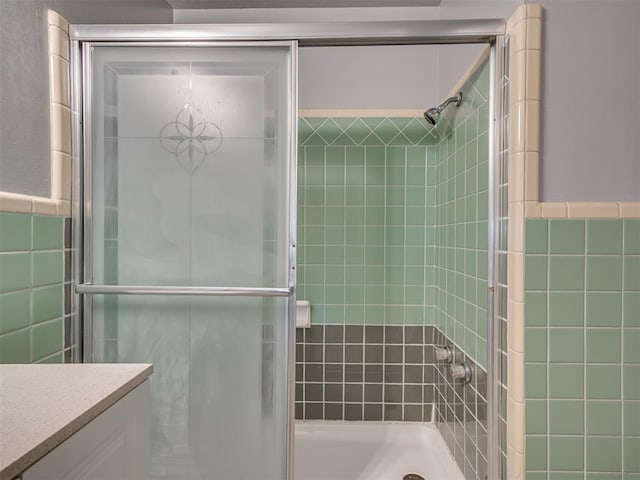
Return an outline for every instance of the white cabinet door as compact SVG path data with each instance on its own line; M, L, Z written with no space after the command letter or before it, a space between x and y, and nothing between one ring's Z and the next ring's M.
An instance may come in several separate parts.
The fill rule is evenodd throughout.
M22 480L49 480L53 479L76 480L109 480L142 479L149 478L150 461L149 446L149 429L150 395L149 380L146 381L113 405L23 473Z

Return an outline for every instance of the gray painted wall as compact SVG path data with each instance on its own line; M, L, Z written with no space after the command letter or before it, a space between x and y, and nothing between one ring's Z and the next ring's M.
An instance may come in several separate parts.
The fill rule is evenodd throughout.
M48 8L56 10L73 23L172 23L172 11L164 0L0 0L0 93L0 190L48 197L50 193L49 102L46 13Z
M544 6L541 164L541 198L545 201L612 201L617 200L640 201L640 3L636 0L543 0L529 3L540 3Z

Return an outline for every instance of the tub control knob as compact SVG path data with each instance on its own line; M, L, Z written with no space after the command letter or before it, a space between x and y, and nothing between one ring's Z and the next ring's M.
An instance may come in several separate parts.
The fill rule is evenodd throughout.
M452 365L450 369L451 376L455 379L463 380L465 384L466 383L470 383L472 378L472 369L464 362L460 364Z
M448 346L443 346L445 347L436 347L435 350L435 357L437 361L445 361L449 363L453 363L453 353L452 349Z

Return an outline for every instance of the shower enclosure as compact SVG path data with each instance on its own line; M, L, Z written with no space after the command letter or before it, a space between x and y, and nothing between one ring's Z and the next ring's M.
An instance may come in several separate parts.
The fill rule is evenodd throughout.
M152 385L152 478L293 479L293 353L295 330L295 271L297 112L297 44L489 43L504 32L502 21L429 22L375 22L351 24L165 26L71 26L72 42L75 180L74 197L74 270L76 323L83 339L84 362L153 362ZM496 466L495 392L489 391L489 479ZM494 371L493 329L489 321L489 383Z

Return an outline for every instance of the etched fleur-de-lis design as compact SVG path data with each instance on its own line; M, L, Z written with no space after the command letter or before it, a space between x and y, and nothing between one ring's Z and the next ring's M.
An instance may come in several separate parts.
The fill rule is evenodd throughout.
M188 102L176 116L175 120L164 125L160 132L160 141L164 149L175 156L179 163L192 174L201 166L203 162L211 157L213 153L219 149L222 143L222 132L216 124L207 120L199 109Z

